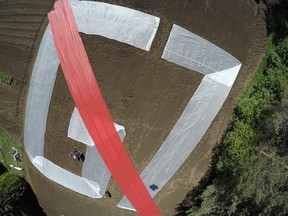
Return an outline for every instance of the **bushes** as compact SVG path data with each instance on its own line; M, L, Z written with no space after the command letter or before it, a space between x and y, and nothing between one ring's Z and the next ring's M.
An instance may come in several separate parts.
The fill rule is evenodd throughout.
M275 36L273 42L276 44L282 39L286 37L288 34L288 22L287 24L288 16L288 9L287 11L288 5L288 0L281 0L280 3L282 4L270 5L269 4L266 14L266 24L267 32L270 34L275 34Z
M288 48L287 50L288 44L288 38L285 38L280 44L278 47L277 52L282 61L283 64L287 67L288 67Z
M15 174L9 172L5 172L7 173L1 175L0 178L0 215L12 215L16 214L18 210L14 208L20 203L20 201L23 196L26 189L26 181L22 178L18 176Z
M0 215L6 215L4 216L14 215L14 216L18 215L25 216L36 215L38 216L45 215L39 205L37 199L30 186L24 178L24 172L22 171L20 172L13 169L8 165L14 163L13 159L9 152L12 146L16 146L21 155L23 155L22 147L17 144L9 135L0 128L0 158L3 163L0 163ZM23 165L23 162L20 163Z
M16 216L18 215L25 216L25 215L29 216L34 215L41 216L45 214L39 205L37 200L30 186L23 177L21 177L14 173L10 172L5 173L0 176L0 215L4 215L7 216L12 215Z
M1 163L0 164L0 176L7 171L6 167Z
M11 85L13 81L12 77L8 75L6 75L2 73L0 73L0 82L4 83L8 85Z

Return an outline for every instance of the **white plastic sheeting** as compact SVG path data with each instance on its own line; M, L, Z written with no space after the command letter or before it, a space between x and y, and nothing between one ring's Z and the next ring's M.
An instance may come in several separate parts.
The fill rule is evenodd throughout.
M157 31L159 25L160 19L157 17L131 9L124 7L103 3L99 2L85 1L77 1L73 0L75 1L71 1L72 5L72 9L75 15L76 21L79 31L88 34L100 35L105 37L129 44L141 49L149 51L153 40Z
M177 25L173 25L173 27L163 53L162 58L174 63L193 70L205 75L213 73L222 71L236 66L240 64L240 62L232 56L223 50L206 40L196 35Z
M73 139L89 146L95 146L95 145L83 121L77 108L75 107L71 116L69 125L68 130L68 137L72 138ZM125 128L122 126L116 123L114 123L115 128L121 140L122 141L123 141L126 135Z
M44 33L32 73L26 105L24 129L24 143L25 149L29 158L36 168L44 175L50 179L72 190L93 198L98 198L102 197L107 185L109 179L110 173L107 174L107 169L101 157L95 147L87 147L85 160L82 171L82 177L69 172L44 158L44 141L47 117L50 102L59 64L59 62L52 38L49 25ZM134 10L118 6L110 5L105 3L80 1L72 0L72 7L80 31L89 34L96 34L129 44L145 50L149 50L157 30L159 23L159 18Z
M210 125L226 99L241 67L241 63L231 55L204 39L174 24L171 32L162 57L167 60L174 63L207 75L203 79L196 91L188 103L182 114L174 127L156 154L141 174L141 178L149 191L153 198L176 172L184 162L199 142ZM135 210L125 196L118 205L118 207L131 210ZM159 187L154 191L148 186L155 185Z
M71 116L68 131L68 137L87 145L86 154L85 153L86 158L83 164L82 173L82 177L84 177L86 182L93 186L94 190L95 188L99 189L99 195L103 196L107 187L108 182L111 176L111 174L104 162L98 151L95 147L95 145L81 117L77 108L75 107ZM114 124L115 128L122 142L126 135L124 127L115 123Z
M105 164L97 149L93 146L87 146L85 157L85 160L83 164L82 171L82 177L86 179L86 181L93 189L95 188L99 188L99 193L101 197L105 194L105 191L107 187L111 174ZM89 195L89 191L87 190L84 194L91 197L93 196Z
M46 127L47 115L50 101L59 63L55 47L53 42L51 33L49 27L47 27L43 36L38 53L34 66L30 83L29 91L26 104L26 108L24 128L24 143L27 154L32 162L34 157L39 156L43 156L44 152L44 138Z
M100 197L99 192L100 191L99 184L95 182L89 180L80 176L78 176L64 169L41 156L37 156L32 159L32 162L40 172L50 179L65 187L69 188L73 188L73 190L79 193L84 194L90 197ZM61 178L59 178L59 174L61 174Z

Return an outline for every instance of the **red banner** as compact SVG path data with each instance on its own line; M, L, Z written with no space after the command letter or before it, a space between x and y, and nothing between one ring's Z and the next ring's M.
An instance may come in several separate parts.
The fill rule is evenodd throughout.
M137 172L122 143L118 135L97 83L79 34L74 16L70 4L68 0L58 0L54 6L55 10L48 14L49 21L54 42L65 78L74 101L85 124L87 129L104 161L120 188L140 215L147 216L162 215L150 195Z

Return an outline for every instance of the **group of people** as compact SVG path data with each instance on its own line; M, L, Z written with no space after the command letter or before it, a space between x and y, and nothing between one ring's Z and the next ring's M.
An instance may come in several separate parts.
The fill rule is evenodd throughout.
M84 161L84 153L83 155L82 151L78 151L75 146L73 150L74 151L69 152L69 156L73 157L74 159L78 159L80 162L80 160ZM13 158L16 163L21 162L21 159L18 151L13 147L12 146L12 151L9 153L11 154Z
M73 157L74 159L78 159L80 162L80 160L84 161L84 153L83 155L82 151L78 151L75 146L73 150L74 151L69 152L69 156Z
M78 151L75 146L73 150L74 151L69 152L69 156L73 157L74 159L78 159L80 162L80 160L84 161L84 153L83 155L82 151ZM11 154L13 158L16 163L21 162L20 154L19 153L14 147L12 147L12 151L9 153Z
M82 153L83 152L76 149L78 148L74 147L73 151L69 152L69 156L80 161L81 159L83 162L85 157L84 154ZM13 147L12 146L12 151L10 153L13 157L13 158L16 163L21 162L20 156L17 150ZM112 197L111 193L107 190L104 195L103 197L106 199L106 198L110 198Z

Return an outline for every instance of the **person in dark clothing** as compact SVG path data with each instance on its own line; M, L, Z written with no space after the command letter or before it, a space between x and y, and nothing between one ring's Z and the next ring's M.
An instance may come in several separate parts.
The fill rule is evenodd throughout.
M13 147L12 146L12 151L10 153L13 157L13 158L16 163L21 162L20 156L17 150Z
M111 194L108 190L105 192L104 199L109 198L113 197L112 196Z
M73 157L74 159L78 159L79 162L81 160L84 161L84 153L83 155L82 151L78 151L75 146L74 149L74 150L69 153L69 156Z

